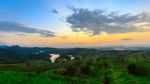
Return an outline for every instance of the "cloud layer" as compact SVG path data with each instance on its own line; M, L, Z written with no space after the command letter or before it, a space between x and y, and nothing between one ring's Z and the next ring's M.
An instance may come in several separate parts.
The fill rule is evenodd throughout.
M50 31L44 30L42 30L34 28L27 27L17 23L13 22L0 22L0 31L7 32L12 32L25 33L35 33L41 35L39 36L48 37L52 37L56 35L54 35L55 33Z
M98 34L102 32L113 33L122 33L131 32L135 32L150 31L150 15L146 13L136 14L138 15L134 15L127 13L129 14L119 14L116 12L110 12L108 13L103 10L97 9L99 10L92 10L92 11L88 9L76 8L71 8L73 12L70 16L67 17L66 22L70 24L73 31L78 32L83 31L92 33L92 35L94 35ZM142 26L142 27L135 25L137 24L144 23L142 22L146 22L149 24L143 25ZM148 29L143 28L145 25L147 28Z

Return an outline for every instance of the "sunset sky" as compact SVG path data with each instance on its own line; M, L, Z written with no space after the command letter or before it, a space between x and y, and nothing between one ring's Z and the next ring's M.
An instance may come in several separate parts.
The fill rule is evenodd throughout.
M91 47L110 46L114 46L118 45L123 46L150 46L150 0L0 0L0 45L18 45L23 46L56 47Z

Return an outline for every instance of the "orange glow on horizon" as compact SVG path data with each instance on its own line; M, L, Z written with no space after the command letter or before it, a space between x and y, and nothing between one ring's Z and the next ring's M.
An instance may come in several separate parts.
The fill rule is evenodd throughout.
M112 34L108 34L104 32L98 35L91 36L88 34L81 32L77 33L73 32L59 32L61 33L57 34L57 37L40 37L32 34L28 34L23 36L14 34L15 33L7 33L6 35L10 37L2 39L4 40L4 41L9 43L10 44L12 43L20 45L28 46L37 45L35 46L40 45L50 45L48 46L55 45L78 45L76 44L83 45L93 45L97 44L101 45L110 44L120 44L125 43L129 44L133 42L136 43L141 43L142 41L142 44L148 41L150 41L150 37L147 36L150 36L150 32L136 32L124 33ZM122 39L132 39L130 40L120 40ZM6 34L4 33L3 33L4 35ZM66 38L63 38L64 37Z

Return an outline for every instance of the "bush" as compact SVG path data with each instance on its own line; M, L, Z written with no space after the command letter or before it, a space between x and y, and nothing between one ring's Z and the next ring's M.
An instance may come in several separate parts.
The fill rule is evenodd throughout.
M110 81L108 77L106 77L108 76L104 77L103 81L104 83L102 84L110 84Z
M91 67L92 66L86 65L77 65L79 66L75 65L67 65L69 66L65 66L64 69L65 69L63 73L62 74L62 75L75 76L79 76L84 75L93 76L94 75L92 70Z
M102 65L104 68L108 68L109 66L109 65L105 60L102 64Z
M128 72L131 74L140 75L150 75L150 69L146 67L136 64L129 64L127 68L128 68Z
M71 76L75 76L79 75L79 72L77 72L78 70L77 66L72 65L66 66L65 65L65 69L63 73L61 74Z
M87 65L82 66L80 67L81 73L85 75L92 76L94 75L91 69L91 66Z

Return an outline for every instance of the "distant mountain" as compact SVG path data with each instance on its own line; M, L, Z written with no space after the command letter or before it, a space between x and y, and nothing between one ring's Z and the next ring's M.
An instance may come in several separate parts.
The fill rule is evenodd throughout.
M5 48L10 46L4 45L0 45L0 48Z
M15 61L20 61L39 59L47 59L49 58L49 54L52 53L58 53L59 51L58 49L52 48L42 47L44 48L38 47L21 47L17 45L11 46L1 45L0 48L0 60L5 60L10 61L8 60Z
M1 60L14 61L19 61L34 60L41 59L45 60L49 60L49 54L57 53L61 55L62 56L66 56L70 55L77 56L103 56L111 54L113 56L117 56L119 52L120 53L121 53L133 51L139 51L143 52L141 51L148 52L149 54L150 48L150 47L109 47L93 48L57 48L41 47L21 47L17 45L11 46L4 45L0 45L0 62Z
M150 50L150 47L100 47L102 48L98 48L96 49L103 50Z

